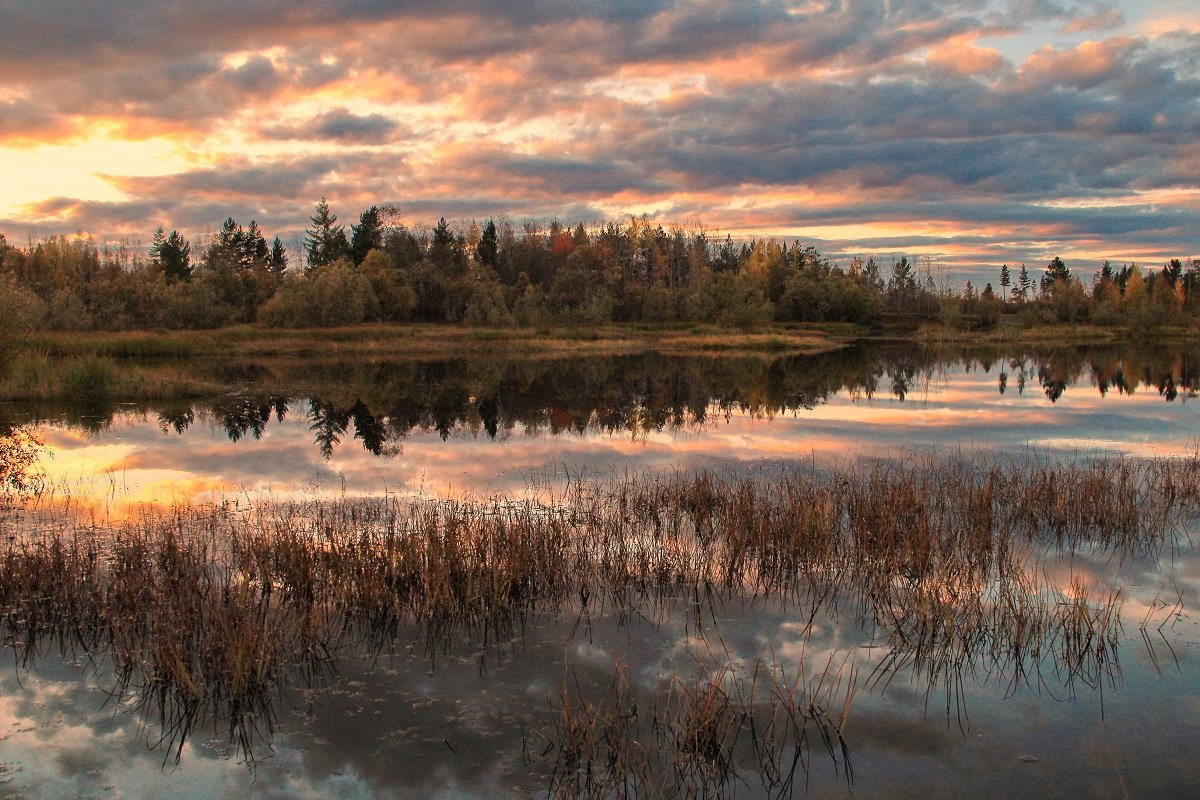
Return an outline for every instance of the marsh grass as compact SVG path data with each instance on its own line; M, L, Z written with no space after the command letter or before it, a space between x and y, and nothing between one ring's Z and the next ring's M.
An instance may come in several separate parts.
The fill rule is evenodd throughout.
M567 674L551 705L555 760L549 790L553 797L669 797L730 796L751 784L768 797L790 796L807 779L814 750L827 756L842 779L853 780L849 751L843 732L855 689L855 673L829 661L819 673L807 674L803 662L791 673L776 662L760 658L742 668L727 653L709 650L699 656L690 672L664 675L646 692L632 687L627 664L617 663L610 691L598 698L582 690L575 675Z
M187 358L204 349L213 347L212 334L175 331L125 331L127 332L47 333L35 335L30 342L31 348L55 357L78 357L89 356L120 359L157 358Z
M42 401L66 398L80 405L101 404L115 400L174 399L210 395L225 389L225 384L195 377L186 362L145 360L129 361L106 355L86 354L62 356L53 356L38 350L25 350L15 355L0 377L0 396L6 400Z
M735 603L781 602L812 624L819 609L848 611L887 653L867 675L829 661L820 671L717 656L698 663L695 673L663 676L649 698L619 669L610 694L596 698L569 680L549 704L556 794L718 794L753 779L768 793L789 793L814 752L827 752L849 780L849 747L843 735L850 698L858 687L882 691L899 676L924 686L929 700L944 693L947 718L964 719L966 678L1055 691L1102 687L1118 678L1121 588L1052 581L1040 560L1081 548L1117 559L1158 552L1200 508L1200 457L1144 460L1102 458L1081 464L912 456L821 471L800 467L745 479L706 473L572 481L537 498L446 501L394 497L298 501L228 499L211 505L151 510L99 530L30 497L26 514L0 545L0 638L26 664L49 650L84 655L111 670L113 696L132 699L159 732L151 741L176 757L197 723L223 724L249 760L256 743L269 742L279 694L325 680L341 655L383 652L414 627L431 657L461 641L482 649L513 640L541 619L575 618L583 631L603 618L664 620L685 613L698 630L715 628L723 608Z

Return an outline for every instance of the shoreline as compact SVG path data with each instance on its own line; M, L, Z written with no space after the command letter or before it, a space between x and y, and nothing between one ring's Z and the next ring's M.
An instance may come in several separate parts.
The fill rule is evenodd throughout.
M279 329L245 325L205 331L40 332L30 335L11 355L0 377L0 402L46 401L64 398L126 401L213 396L239 390L256 381L249 375L262 366L324 365L349 358L367 364L391 359L418 362L463 359L538 361L571 358L657 354L678 357L768 360L784 357L814 357L858 346L911 346L917 348L1053 348L1115 345L1140 341L1129 330L1079 325L1005 326L989 331L964 331L937 326L880 329L844 324L785 325L747 331L708 326L609 325L598 328L488 328L441 325L378 325L331 328ZM1165 343L1191 341L1191 332L1183 328L1163 330L1153 341ZM196 367L221 365L227 375L203 375Z

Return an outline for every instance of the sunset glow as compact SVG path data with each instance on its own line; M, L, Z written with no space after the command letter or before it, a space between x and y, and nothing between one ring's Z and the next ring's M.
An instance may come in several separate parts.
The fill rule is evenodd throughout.
M288 242L301 235L314 202L322 196L346 219L372 204L396 206L409 226L497 217L593 223L647 212L664 223L698 223L737 236L798 237L836 258L900 252L929 255L957 273L989 272L1002 262L1040 264L1056 253L1090 271L1103 259L1151 262L1199 255L1200 17L1188 3L1077 2L799 3L506 4L252 3L111 3L91 10L60 2L9 4L0 36L0 230L12 241L83 230L101 239L147 239L159 224L197 238L229 217L253 219Z

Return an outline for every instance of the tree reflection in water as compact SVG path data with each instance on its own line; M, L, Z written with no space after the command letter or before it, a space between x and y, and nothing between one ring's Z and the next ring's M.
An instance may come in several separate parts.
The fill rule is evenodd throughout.
M28 495L37 493L43 487L39 462L44 450L42 442L26 426L16 425L0 418L0 508L8 507Z
M1102 396L1152 388L1168 403L1194 398L1200 385L1192 352L1184 346L1139 347L1125 346L1064 348L1021 353L963 348L860 347L806 356L668 356L653 354L524 361L453 360L306 364L302 371L287 365L261 365L243 370L255 377L245 388L216 398L194 402L154 401L143 404L165 432L183 433L201 419L215 421L231 441L258 437L301 406L322 456L329 458L351 430L365 451L378 455L400 452L406 437L430 432L446 439L460 430L496 438L513 431L612 434L692 430L739 413L758 418L794 414L820 406L839 393L856 400L883 398L905 401L916 391L922 395L951 370L997 372L997 394L1023 393L1035 381L1051 404L1060 400L1072 386L1086 380ZM90 431L100 431L111 425L119 406L93 402L82 408L63 402L24 415L32 421L49 418Z

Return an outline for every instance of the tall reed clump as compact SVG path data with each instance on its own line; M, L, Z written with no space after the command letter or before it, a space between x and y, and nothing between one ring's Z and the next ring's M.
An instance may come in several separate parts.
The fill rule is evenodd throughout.
M273 729L273 702L280 690L322 679L338 655L352 648L379 652L415 626L432 649L464 637L479 647L510 639L542 617L714 616L720 605L758 597L790 602L809 619L845 604L890 650L862 685L874 686L906 673L946 695L947 714L959 708L963 675L989 674L1014 686L1055 676L1067 687L1110 679L1115 668L1121 592L1086 585L1054 586L1035 571L1045 553L1086 548L1119 556L1158 551L1181 522L1200 511L1200 457L1142 460L1108 458L1077 464L914 456L821 471L799 468L744 479L710 473L573 482L549 498L446 501L386 498L239 503L152 510L99 533L66 514L45 528L13 530L0 545L0 639L28 660L48 647L83 652L112 667L119 692L130 693L159 723L175 754L198 720L220 719L245 751ZM675 777L686 786L709 786L750 762L763 779L778 781L804 730L840 745L840 726L811 703L812 689L768 687L739 669L671 685L639 716L655 735L621 733L620 702L600 707L568 693L559 702L559 785L583 789L634 780L660 758L685 766ZM792 731L768 760L757 737L786 724Z
M827 757L842 778L852 780L850 753L843 733L855 689L855 671L827 661L822 671L807 675L803 662L791 674L777 663L760 658L742 670L731 659L709 652L689 673L664 675L651 687L632 687L627 665L618 664L610 690L597 698L583 690L573 675L567 675L551 704L555 760L550 783L552 797L676 797L723 796L736 794L737 786L755 781L767 797L788 797L807 779L814 751Z

